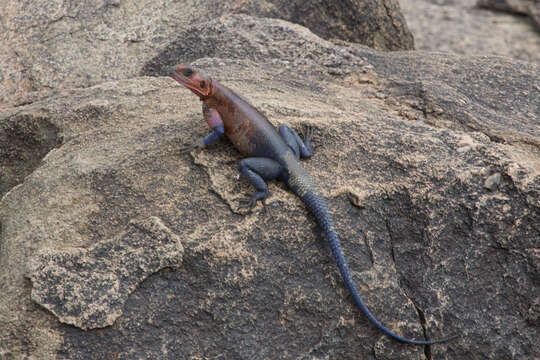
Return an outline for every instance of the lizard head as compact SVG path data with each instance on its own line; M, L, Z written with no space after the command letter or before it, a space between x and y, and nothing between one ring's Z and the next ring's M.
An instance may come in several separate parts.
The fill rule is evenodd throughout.
M197 95L201 98L207 97L211 95L213 88L212 79L202 71L189 65L176 65L171 68L170 76L174 79Z

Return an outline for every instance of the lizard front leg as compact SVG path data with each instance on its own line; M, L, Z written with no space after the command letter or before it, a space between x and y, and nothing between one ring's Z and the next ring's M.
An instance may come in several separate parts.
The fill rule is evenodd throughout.
M265 180L271 180L277 178L284 173L284 168L277 162L269 158L260 158L254 157L252 158L247 158L240 161L239 168L240 173L247 179L249 183L255 187L256 191L248 202L248 207L250 208L254 207L259 200L264 201L268 197L269 191Z
M205 120L209 126L213 131L201 140L193 144L188 145L181 150L181 154L196 149L201 149L210 145L216 142L223 137L224 133L224 125L221 117L218 111L203 103L203 116Z

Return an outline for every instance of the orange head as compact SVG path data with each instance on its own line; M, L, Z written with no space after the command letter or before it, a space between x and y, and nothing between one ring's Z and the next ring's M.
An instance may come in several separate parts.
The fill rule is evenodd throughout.
M209 97L212 93L213 89L212 79L207 75L203 71L189 65L176 65L171 68L170 76L197 95L201 98Z

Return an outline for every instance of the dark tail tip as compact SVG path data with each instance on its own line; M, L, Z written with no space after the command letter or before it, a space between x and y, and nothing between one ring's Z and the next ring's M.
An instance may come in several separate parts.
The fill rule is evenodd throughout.
M433 340L429 340L424 343L427 345L436 344L448 342L460 337L462 336L460 334L456 334L445 338Z

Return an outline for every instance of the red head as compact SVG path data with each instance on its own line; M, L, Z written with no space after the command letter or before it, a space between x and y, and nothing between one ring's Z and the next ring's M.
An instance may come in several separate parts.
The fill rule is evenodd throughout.
M211 95L213 91L212 79L202 71L189 65L176 65L171 68L170 76L197 95L201 98L207 97Z

